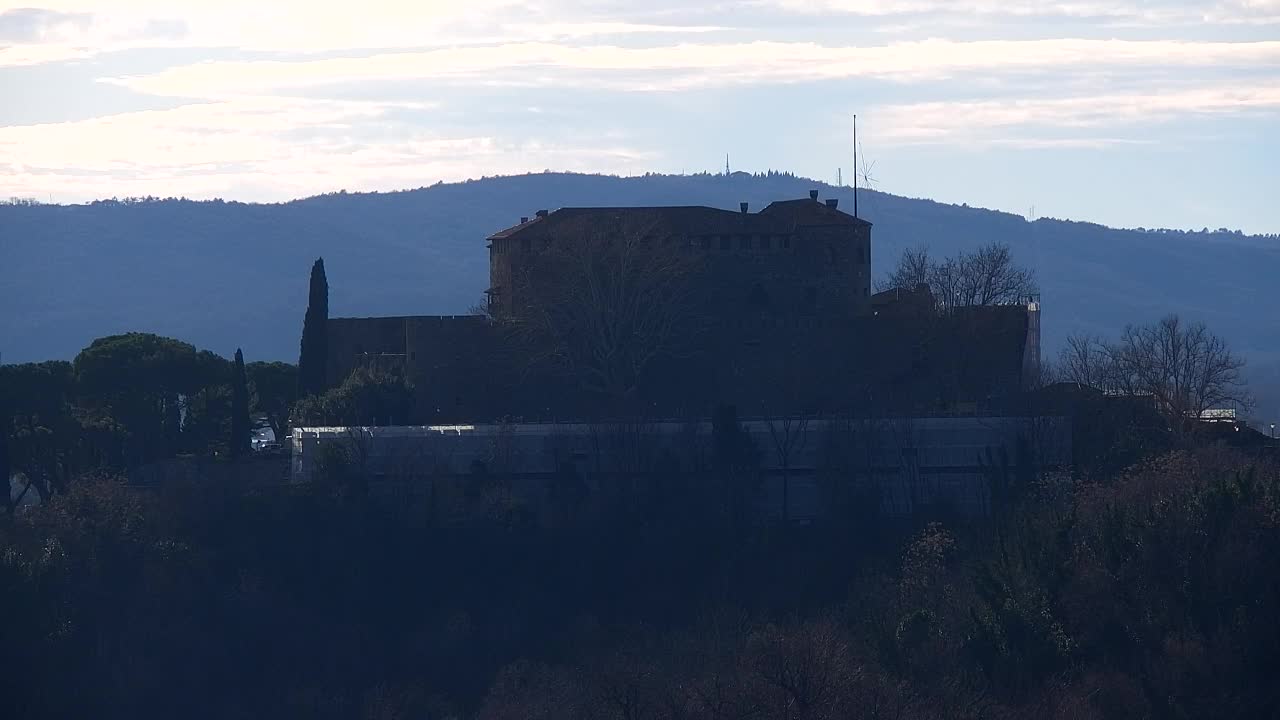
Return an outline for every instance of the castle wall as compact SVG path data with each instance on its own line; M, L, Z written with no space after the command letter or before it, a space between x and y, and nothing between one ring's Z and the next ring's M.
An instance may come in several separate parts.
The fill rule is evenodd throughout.
M422 420L438 421L472 417L492 417L498 412L496 390L502 384L494 360L499 351L495 330L482 316L418 316L404 318L404 333L407 348L406 375L414 385L415 402Z
M1056 468L1071 464L1073 431L1068 417L996 417L812 419L791 428L798 441L784 459L773 438L781 430L778 420L744 417L739 425L756 449L761 482L756 499L762 509L781 514L781 482L784 474L790 481L787 517L799 520L816 518L822 510L821 482L871 479L880 491L882 513L907 517L924 507L946 506L967 516L980 517L989 513L989 469L982 465L987 453L1019 462L1018 444L1029 443L1039 464ZM313 480L321 448L335 444L360 447L353 455L364 459L362 469L373 482L406 484L426 491L437 480L470 477L479 469L508 481L524 502L554 504L547 482L571 467L597 495L637 478L670 481L673 476L701 480L714 453L714 428L708 421L633 423L522 423L364 428L297 428L292 444L291 478L295 483Z
M697 254L702 260L699 283L719 316L730 317L763 310L775 315L845 317L867 315L870 311L870 240L867 228L810 228L793 234L723 234L680 236L677 241L683 252ZM491 285L498 298L493 308L497 316L510 316L518 313L516 278L534 259L538 242L530 242L527 251L521 238L505 238L491 242Z
M372 318L332 318L327 321L327 346L326 379L328 385L337 386L358 366L369 363L374 356L385 356L382 364L401 362L406 351L404 317L376 317Z
M416 388L417 420L422 422L481 421L499 418L572 419L608 413L607 403L582 387L582 379L547 367L534 368L509 342L510 319L519 320L525 283L551 282L557 268L540 262L573 262L573 254L541 255L548 249L588 249L619 236L641 240L665 252L687 253L697 259L689 312L699 329L691 346L650 362L638 384L642 397L627 400L652 416L700 417L720 403L735 404L747 412L832 412L857 407L880 411L1003 406L1037 366L1038 314L1019 307L976 308L937 317L925 295L904 311L880 297L881 316L871 312L871 225L811 199L779 202L754 215L697 207L563 209L490 236L491 310L498 323L474 316L337 319L330 321L330 384L336 384L360 364L399 365Z

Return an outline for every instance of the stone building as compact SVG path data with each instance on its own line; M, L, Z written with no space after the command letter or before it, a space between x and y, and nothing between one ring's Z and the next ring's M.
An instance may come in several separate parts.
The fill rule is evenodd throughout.
M556 243L575 245L602 241L602 235L637 235L666 251L698 257L712 315L723 320L764 310L783 317L840 320L870 314L871 223L840 211L835 198L820 203L814 190L807 200L776 201L755 214L743 202L739 212L699 206L588 208L565 208L551 212L543 211L489 237L491 286L486 290L494 317L518 319L525 305L520 279L540 252Z
M583 387L579 377L529 366L509 330L522 325L539 282L546 282L548 257L563 263L602 243L634 241L641 252L668 255L696 268L690 278L694 292L682 300L702 322L690 348L650 363L637 406L651 417L707 417L717 404L736 404L744 416L784 413L955 411L970 408L1003 412L1038 369L1038 308L1031 306L968 308L939 317L924 295L871 297L871 224L840 210L835 200L820 201L815 190L807 199L778 201L753 214L744 203L737 212L707 207L569 208L539 213L489 237L490 273L488 316L339 318L329 320L328 378L335 385L360 364L399 368L414 385L418 416L409 422L483 422L501 418L555 420L584 419L602 411L599 397Z

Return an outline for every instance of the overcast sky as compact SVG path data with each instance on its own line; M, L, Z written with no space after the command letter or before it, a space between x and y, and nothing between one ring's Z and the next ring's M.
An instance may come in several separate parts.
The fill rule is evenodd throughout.
M0 195L70 203L99 197L149 195L281 200L335 190L397 189L480 176L550 169L615 173L720 171L728 153L734 170L782 169L834 182L840 167L848 183L851 158L850 115L857 113L864 162L876 187L893 193L1122 226L1224 227L1280 232L1280 0L977 0L758 0L697 4L672 1L326 0L34 0L41 8L0 2Z

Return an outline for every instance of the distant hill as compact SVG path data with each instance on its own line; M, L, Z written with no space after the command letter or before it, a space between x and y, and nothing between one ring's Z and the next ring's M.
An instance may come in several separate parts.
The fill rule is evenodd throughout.
M132 329L174 336L228 356L241 346L249 359L296 360L310 265L316 256L324 256L331 289L331 315L344 316L463 313L478 304L487 285L486 236L544 208L567 206L701 204L734 209L744 200L756 211L772 200L805 197L811 188L851 209L852 191L785 174L616 177L548 173L484 179L391 193L331 194L280 204L174 200L105 202L73 206L0 206L0 351L4 362L72 357L94 337ZM860 196L860 214L875 223L873 239L875 276L882 275L904 248L926 245L939 256L994 240L1010 243L1021 262L1037 269L1043 293L1046 351L1053 354L1067 334L1085 331L1115 336L1127 322L1149 322L1170 311L1207 323L1250 360L1252 381L1270 418L1280 413L1280 329L1272 301L1280 274L1280 239L1220 231L1194 233L1113 229L1093 224L1044 219L1031 222L1012 214L864 191Z

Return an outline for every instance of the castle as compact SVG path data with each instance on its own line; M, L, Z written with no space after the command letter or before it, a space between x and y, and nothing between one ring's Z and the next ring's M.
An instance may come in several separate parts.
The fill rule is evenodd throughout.
M694 318L682 331L688 342L667 352L646 353L644 367L631 368L632 406L652 417L706 417L717 404L734 404L745 414L838 412L857 407L869 412L924 413L967 408L1002 412L1038 370L1038 308L1033 305L966 308L939 317L918 292L871 293L871 223L841 210L834 199L822 201L814 190L807 199L777 201L754 213L744 202L737 211L698 206L577 208L542 211L488 237L490 273L486 315L329 319L327 377L335 385L359 365L378 364L402 371L415 387L416 422L481 422L503 417L534 419L585 419L602 408L600 397L584 384L582 373L529 362L532 355L512 330L534 326L548 314L550 297L564 310L635 285L619 276L618 266L637 267L653 276L648 295L600 307L599 316L647 312L679 295L670 317L640 317L609 341L623 347L659 324ZM562 330L571 339L594 329L594 315L562 319L584 325ZM582 287L582 295L547 293L562 286ZM670 274L682 275L679 286L668 280Z
M715 304L710 313L721 322L731 322L742 315L764 311L794 320L804 317L838 320L870 314L871 223L840 211L836 199L818 202L818 191L812 191L808 200L775 201L758 213L751 213L744 202L738 212L699 206L590 208L564 208L550 213L543 211L489 237L491 287L487 290L491 311L502 318L518 318L523 304L517 279L541 250L556 241L577 244L600 241L595 235L604 227L610 234L635 233L651 238L655 246L703 257L708 271L702 281L716 286L705 296Z

